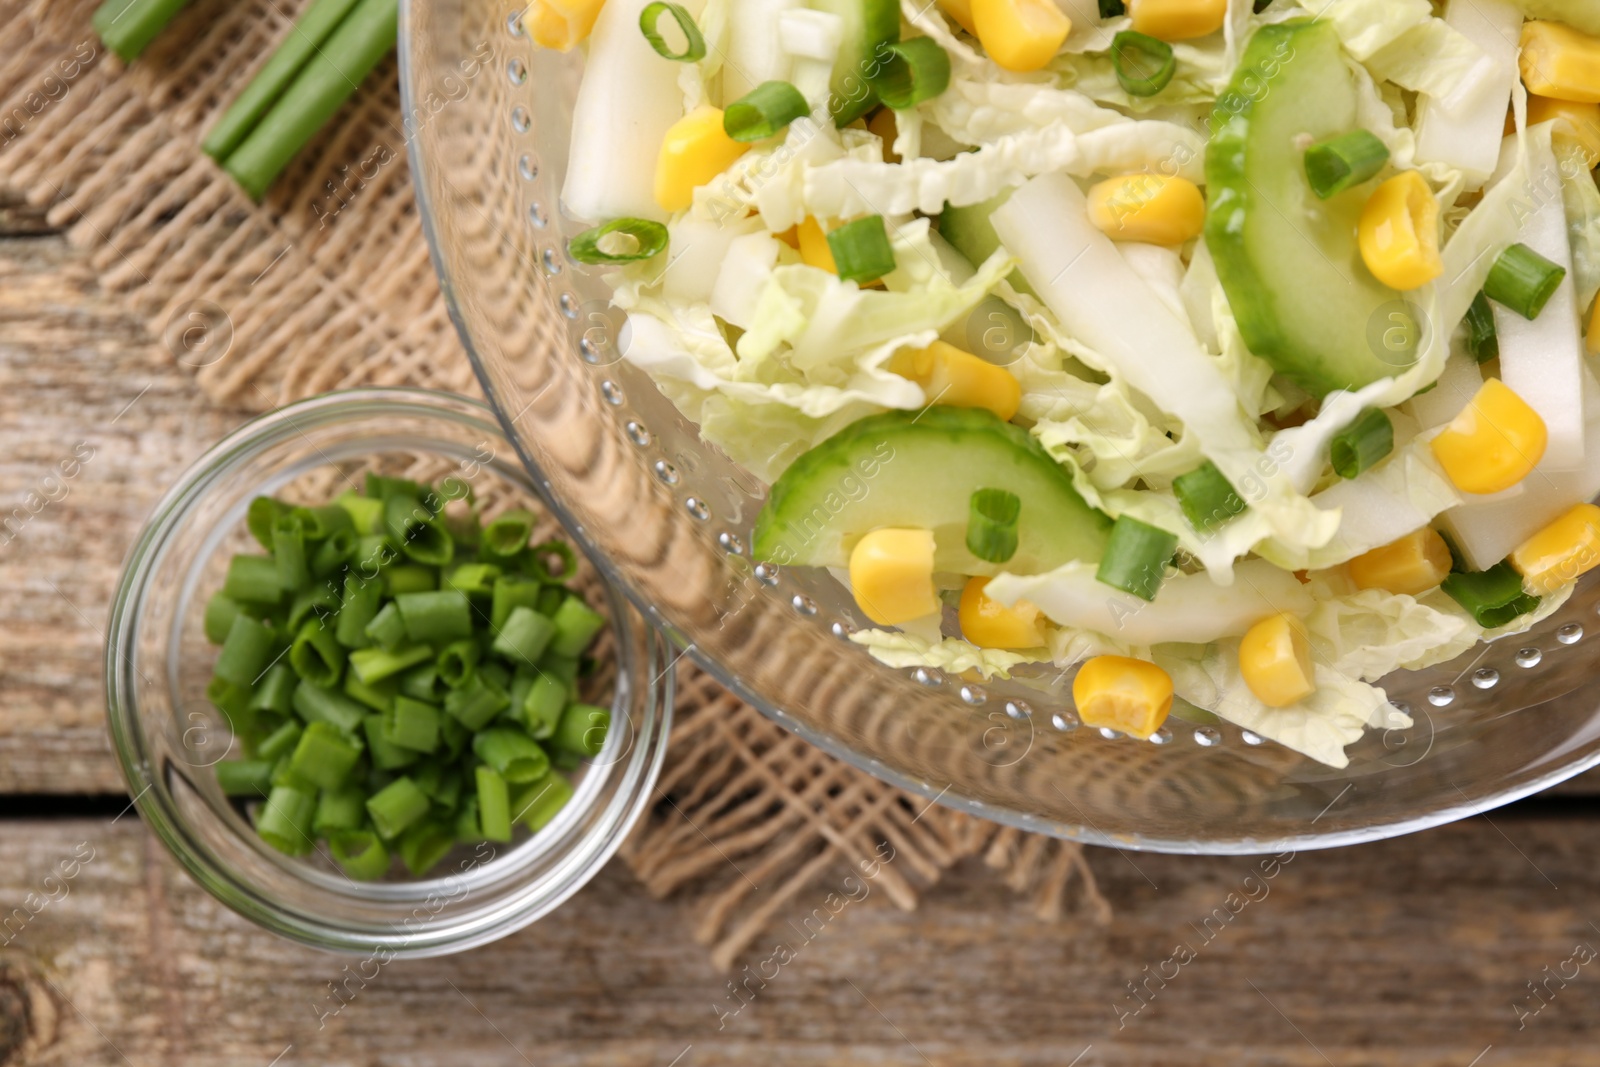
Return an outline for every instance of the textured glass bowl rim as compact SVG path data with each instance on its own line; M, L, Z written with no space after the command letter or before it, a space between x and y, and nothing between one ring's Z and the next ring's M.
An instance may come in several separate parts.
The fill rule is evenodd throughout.
M636 687L649 719L632 747L645 756L627 762L602 842L575 868L554 870L515 889L516 905L502 904L492 921L471 918L441 927L420 944L401 936L381 937L266 902L208 849L191 844L183 819L148 780L146 746L137 708L139 700L122 667L139 638L142 600L166 540L208 492L217 467L247 457L276 440L280 428L312 413L325 423L343 411L368 415L385 409L424 418L461 420L508 446L490 407L469 397L410 387L374 387L322 393L261 415L238 427L194 461L151 511L126 558L112 603L106 639L105 675L108 728L120 769L142 819L195 880L226 906L263 927L302 944L343 953L388 951L393 958L420 958L448 954L484 945L520 930L560 907L609 862L647 807L665 757L675 689L673 672L662 669L667 641L646 619L639 619L643 669L655 676ZM524 488L570 528L566 514L553 507L536 482ZM608 577L597 567L601 582L616 601L633 604ZM594 840L590 833L567 844L567 853L577 853Z
M888 767L830 735L806 726L752 690L738 675L679 636L679 630L595 544L571 510L551 490L546 503L579 542L595 567L692 661L725 688L765 716L831 756L907 792L979 818L1082 843L1129 850L1192 855L1264 855L1289 850L1315 850L1383 840L1455 822L1533 795L1600 764L1600 751L1521 784L1406 819L1330 833L1310 833L1271 838L1246 837L1198 842L1190 839L1103 833L1092 826L1045 818L968 799ZM486 398L504 428L504 435L540 486L549 486L549 480L527 449L505 407L465 325L446 271L433 205L423 178L430 168L415 121L419 111L411 36L413 9L434 0L401 0L398 54L401 96L408 156L421 224L449 313Z

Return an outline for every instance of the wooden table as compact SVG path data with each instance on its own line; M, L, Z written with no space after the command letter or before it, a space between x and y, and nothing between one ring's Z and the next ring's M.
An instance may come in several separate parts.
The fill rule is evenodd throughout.
M127 807L102 729L101 634L121 556L155 498L205 447L243 417L213 409L137 321L100 293L86 264L34 211L0 195L0 493L14 534L0 539L0 1065L539 1064L854 1064L1253 1065L1600 1065L1594 1022L1600 1015L1600 819L1587 782L1495 815L1394 842L1294 857L1237 917L1204 925L1261 861L1094 853L1093 866L1116 912L1110 925L1039 925L977 864L956 871L911 915L869 895L809 940L786 923L772 934L795 954L768 982L752 977L738 1002L691 936L688 905L651 900L616 863L550 921L465 957L389 965L352 981L344 960L277 941L222 908L179 871ZM841 870L790 909L797 924L845 874ZM72 479L53 481L52 471L86 447L94 452ZM772 947L751 954L752 973Z

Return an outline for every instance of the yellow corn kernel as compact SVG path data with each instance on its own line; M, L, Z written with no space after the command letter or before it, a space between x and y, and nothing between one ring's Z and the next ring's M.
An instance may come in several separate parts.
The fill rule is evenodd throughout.
M1557 121L1552 134L1556 142L1573 144L1582 150L1590 169L1600 163L1600 103L1583 103L1529 95L1528 103L1528 125L1533 126L1549 121Z
M837 275L837 268L825 233L816 219L809 216L795 228L801 260L806 264Z
M886 163L897 164L901 162L901 158L893 149L897 136L897 127L894 111L886 106L875 112L866 126L869 131L880 138L882 145L882 156Z
M663 210L670 212L684 210L692 204L694 189L708 183L746 152L750 146L733 140L724 131L722 110L711 106L701 106L688 113L669 128L662 142L655 174L654 193L657 202Z
M1185 40L1208 35L1221 29L1225 22L1228 0L1132 0L1128 5L1133 30L1167 41Z
M1523 575L1525 591L1537 596L1548 595L1571 583L1600 564L1600 507L1586 503L1576 506L1518 546L1509 557L1513 568Z
M1301 702L1316 690L1309 642L1304 625L1298 617L1284 613L1269 617L1254 624L1241 640L1239 655L1242 677L1253 694L1268 707L1283 708Z
M1181 177L1136 173L1110 179L1096 184L1088 191L1089 216L1097 228L1115 240L1142 242L1173 246L1182 244L1199 235L1203 228L1206 209L1204 198L1195 184Z
M1002 68L1019 73L1040 70L1056 55L1071 30L1071 22L1052 0L969 0L974 33L991 59Z
M1174 691L1172 679L1163 669L1149 662L1121 656L1104 655L1089 659L1080 669L1073 682L1073 695L1080 721L1089 726L1110 728L1141 739L1147 739L1165 722L1173 702Z
M1547 430L1544 421L1525 401L1499 379L1489 378L1453 421L1429 443L1434 455L1456 487L1466 493L1483 494L1496 493L1516 485L1531 472L1543 456L1547 443Z
M1439 248L1439 214L1437 201L1425 178L1418 171L1405 171L1382 183L1367 202L1361 217L1358 231L1361 254L1369 270L1383 283L1397 290L1406 291L1421 287L1444 273Z
M524 12L523 21L533 40L540 46L565 52L587 39L603 6L604 0L535 0Z
M1347 565L1347 573L1358 589L1379 589L1396 594L1415 596L1439 586L1451 571L1452 559L1448 546L1440 535L1430 527L1423 527L1391 543L1374 549L1350 561Z
M852 591L859 608L878 625L896 625L940 611L940 601L932 579L935 545L933 534L926 529L904 528L885 528L868 533L856 544L851 554L849 568Z
M900 349L888 363L891 371L918 383L923 389L930 405L987 409L1004 421L1008 421L1017 413L1021 397L1021 385L1009 371L942 341L937 341L923 349Z
M959 617L962 636L970 643L984 648L1003 649L1030 649L1045 645L1039 609L1026 601L1019 601L1010 608L987 596L984 591L989 579L985 577L973 577L966 583L960 602Z
M1600 102L1600 39L1561 23L1545 21L1529 21L1522 28L1520 65L1523 82L1531 93L1547 98L1590 103Z
M959 26L969 34L977 37L977 30L973 19L972 4L971 0L937 0L939 8Z

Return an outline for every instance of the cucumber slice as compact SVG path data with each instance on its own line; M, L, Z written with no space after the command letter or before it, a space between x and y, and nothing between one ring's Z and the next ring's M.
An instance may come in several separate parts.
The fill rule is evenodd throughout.
M841 42L834 64L830 86L829 110L837 127L842 128L877 106L878 101L868 82L869 75L875 75L882 61L883 47L898 40L900 27L900 9L896 0L811 0L809 7L838 15L842 24Z
M937 571L974 575L1043 573L1072 560L1098 561L1108 537L1111 520L1086 504L1074 488L1069 474L1026 432L981 409L931 407L919 412L896 411L861 419L802 455L777 481L754 525L753 556L782 565L846 566L855 541L875 528L894 526L925 528L935 533ZM972 492L984 488L1008 490L1022 499L1017 551L1004 565L980 561L966 547L966 529Z
M1353 389L1402 372L1418 359L1419 314L1410 311L1401 294L1377 282L1361 260L1356 226L1373 184L1359 185L1325 202L1311 192L1303 164L1305 146L1357 128L1358 92L1334 28L1326 22L1298 21L1261 27L1250 41L1232 84L1218 101L1206 165L1209 205L1204 235L1247 346L1281 374L1318 397L1338 389Z

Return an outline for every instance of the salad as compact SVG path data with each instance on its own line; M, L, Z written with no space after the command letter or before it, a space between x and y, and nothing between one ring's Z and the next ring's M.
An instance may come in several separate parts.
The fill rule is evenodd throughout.
M1600 306L1600 2L1582 0L885 0L535 0L524 22L540 46L584 50L562 206L591 227L569 242L572 259L599 265L629 325L624 350L714 445L771 485L752 535L751 556L783 566L830 568L874 626L852 636L882 661L991 678L1034 664L1076 669L1073 694L1083 722L1149 738L1180 700L1336 768L1366 728L1409 725L1377 683L1393 671L1439 664L1554 613L1600 556Z

